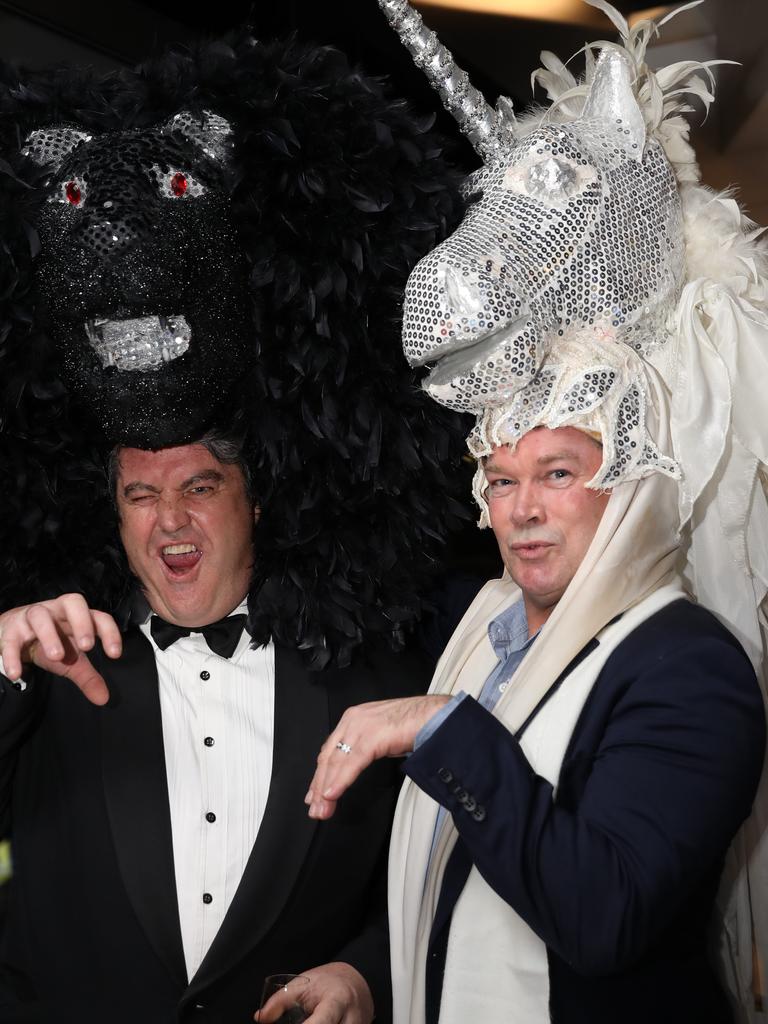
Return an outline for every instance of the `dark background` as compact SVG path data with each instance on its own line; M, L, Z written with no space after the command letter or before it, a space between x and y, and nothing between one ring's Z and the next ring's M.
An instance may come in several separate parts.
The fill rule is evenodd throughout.
M213 0L204 3L181 0L69 0L28 0L17 2L0 1L0 58L32 67L61 63L91 64L102 70L133 64L171 44L218 36L246 22L261 40L294 33L304 40L339 46L370 73L388 75L397 91L409 97L415 108L435 113L445 134L457 140L454 159L468 170L476 164L476 158L388 25L375 0ZM694 139L706 182L718 188L740 182L740 197L756 220L768 220L768 0L709 0L694 11L684 13L664 28L661 43L649 51L649 63L661 67L677 60L725 57L741 62L741 68L717 68L718 99L704 126L700 111L693 115ZM615 29L602 13L584 3L566 0L526 0L540 18L484 13L488 0L416 0L415 5L492 103L500 93L511 96L517 109L523 109L531 99L530 73L539 65L539 51L549 48L565 60L591 39L615 37ZM483 575L493 575L499 566L491 536L469 528L454 545L447 562L460 567L479 567ZM627 17L649 10L648 0L613 0ZM515 12L525 0L494 0L497 8ZM650 9L655 15L678 5ZM557 18L547 11L554 6L561 12ZM467 486L472 471L466 466ZM579 59L571 67L578 73Z
M304 39L340 46L371 73L388 73L398 89L424 110L439 106L380 13L376 0L212 0L205 2L178 0L84 0L65 2L58 0L0 0L0 57L32 66L63 62L88 63L104 69L136 62L169 44L218 35L247 21L262 39L295 32ZM758 220L768 221L765 178L768 173L768 0L708 0L700 7L679 17L664 29L662 45L653 49L650 63L667 64L677 59L724 57L740 62L743 67L718 70L718 101L704 128L695 134L706 177L716 188L740 181L746 204ZM589 39L613 37L613 27L599 11L577 0L494 0L497 9L515 12L523 5L544 15L540 19L484 12L488 0L415 0L428 25L436 31L492 102L500 92L512 96L518 109L530 101L530 73L538 64L538 53L546 47L566 59ZM665 8L650 8L649 0L614 0L626 16L649 9L655 13Z
M62 63L89 64L105 71L138 62L170 45L218 35L246 22L262 40L294 32L302 39L339 46L370 73L390 75L396 89L423 111L435 111L446 134L457 138L456 129L380 14L376 0L101 0L0 0L0 59L31 67ZM739 197L757 221L768 223L768 0L708 0L702 7L682 15L664 30L662 44L650 51L649 62L659 67L678 60L723 57L740 62L741 67L718 69L718 100L704 127L697 113L693 136L705 181L717 188L739 183ZM546 48L566 59L590 39L615 37L609 21L588 5L574 3L572 11L556 20L483 13L484 0L465 0L460 10L455 0L416 2L425 18L492 103L500 92L512 97L518 110L530 101L530 72L539 66L538 53ZM467 527L448 552L447 564L492 576L500 567L491 534ZM649 0L613 0L625 16L649 8ZM469 167L475 162L468 145L459 143L455 159ZM0 883L9 871L7 844L0 843ZM0 884L0 923L6 888ZM519 0L508 0L508 11L519 10ZM558 0L541 0L541 9ZM472 469L465 467L467 489Z

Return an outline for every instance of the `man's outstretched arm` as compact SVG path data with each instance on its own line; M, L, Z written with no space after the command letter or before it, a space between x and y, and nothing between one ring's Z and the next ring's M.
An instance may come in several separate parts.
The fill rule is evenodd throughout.
M317 767L305 798L310 817L323 820L331 817L341 796L373 761L385 757L399 757L412 752L417 734L451 699L448 695L426 695L371 702L347 709L322 747L317 760Z
M529 923L535 932L564 959L585 973L611 973L634 961L704 876L717 870L732 835L749 812L762 762L765 730L761 697L750 665L736 645L702 635L669 644L662 657L643 656L639 635L624 670L631 682L616 707L590 763L590 773L576 808L553 801L553 788L547 780L535 774L513 734L475 701L465 700L405 764L408 775L451 813L473 862L490 886ZM352 752L333 751L333 735L326 746L311 790L317 817L330 816L356 765L385 742L376 733L376 705L363 705L343 723ZM468 813L467 800L482 812Z

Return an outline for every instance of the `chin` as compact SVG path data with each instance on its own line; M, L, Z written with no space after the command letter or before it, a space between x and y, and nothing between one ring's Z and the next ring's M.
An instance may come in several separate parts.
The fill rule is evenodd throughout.
M517 585L526 592L543 597L552 592L555 588L554 581L543 576L530 566L525 565L521 566L518 564L513 568L507 567L510 574Z
M167 590L163 587L157 587L146 595L149 602L153 609L163 617L170 617L181 625L200 625L199 617L205 615L210 603L195 595L181 593L177 590Z

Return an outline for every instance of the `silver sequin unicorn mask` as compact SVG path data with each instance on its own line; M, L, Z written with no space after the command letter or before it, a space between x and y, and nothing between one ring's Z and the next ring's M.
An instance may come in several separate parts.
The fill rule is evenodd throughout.
M607 486L657 469L674 473L673 463L661 456L645 430L646 372L641 357L666 339L665 323L678 302L685 271L680 200L675 175L659 141L647 137L643 115L633 94L631 64L618 49L604 49L595 68L591 89L579 118L565 121L546 115L524 129L516 127L506 100L495 111L480 100L442 46L403 0L380 0L383 8L420 65L439 78L437 87L485 162L467 183L467 213L458 230L417 265L408 280L404 308L403 345L410 364L431 368L424 385L430 396L448 407L478 414L478 423L468 442L477 457L501 443L513 444L532 427L576 425L600 432L604 443L604 462L592 486Z

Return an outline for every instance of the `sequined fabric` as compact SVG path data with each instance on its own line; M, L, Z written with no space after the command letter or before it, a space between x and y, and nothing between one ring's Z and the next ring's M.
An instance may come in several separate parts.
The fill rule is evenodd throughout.
M234 145L234 135L232 127L225 118L206 110L201 116L196 116L190 111L181 111L171 118L164 130L169 134L178 133L196 146L209 158L221 163L231 158Z
M604 461L591 486L605 487L658 469L675 474L674 462L661 456L645 429L645 370L642 358L666 339L666 322L678 302L685 271L680 203L675 176L660 144L651 138L639 153L635 135L617 119L612 123L593 118L539 126L512 145L504 162L487 164L467 184L468 210L458 230L417 265L408 282L404 308L403 348L411 364L432 367L424 385L433 398L451 408L479 415L468 443L477 458L501 443L512 444L534 426L578 425L599 431L604 437Z
M92 320L86 326L86 332L92 347L101 360L103 367L113 366L122 371L136 370L141 371L155 370L185 353L189 347L191 330L184 316L164 317L152 316L125 320Z
M49 165L60 166L66 157L81 143L91 141L92 135L74 127L63 125L36 129L29 134L22 150L23 154L32 158L41 165Z
M503 98L496 111L489 105L481 93L472 84L467 74L457 66L450 53L440 42L435 33L425 26L418 12L414 10L406 0L379 0L381 9L411 55L415 64L424 71L446 107L455 118L477 151L488 161L495 160L502 154L511 137L511 125L506 113Z
M183 111L152 127L92 134L61 126L35 130L26 138L25 153L48 171L47 201L42 204L37 224L42 250L35 267L41 320L56 349L67 385L89 410L108 437L148 448L193 438L205 430L255 357L253 330L250 324L244 253L231 217L228 178L233 132L227 120L209 112Z

